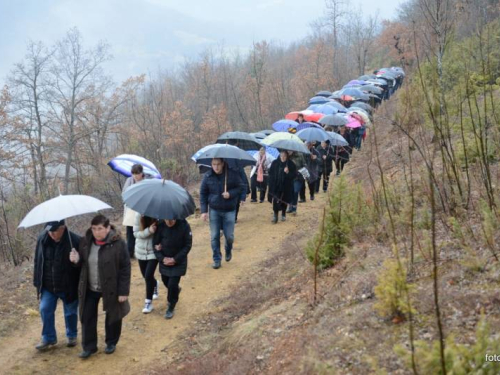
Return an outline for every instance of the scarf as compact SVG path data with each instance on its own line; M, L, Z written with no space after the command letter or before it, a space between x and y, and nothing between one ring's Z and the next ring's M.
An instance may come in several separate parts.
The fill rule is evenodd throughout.
M264 164L266 160L266 155L264 152L264 155L260 155L258 164L257 173L257 182L263 182L264 180Z

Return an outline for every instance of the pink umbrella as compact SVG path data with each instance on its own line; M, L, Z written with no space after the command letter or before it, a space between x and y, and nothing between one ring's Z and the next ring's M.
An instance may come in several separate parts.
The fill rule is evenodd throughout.
M360 122L356 119L354 117L348 116L347 115L348 123L344 126L351 128L358 128L362 126Z

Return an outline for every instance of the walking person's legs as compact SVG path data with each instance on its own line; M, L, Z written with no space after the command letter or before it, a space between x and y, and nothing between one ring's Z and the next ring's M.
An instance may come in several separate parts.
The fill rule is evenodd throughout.
M232 251L234 240L235 215L235 210L230 212L226 212L222 214L222 227L224 235L225 241L225 253L226 261L230 261L232 256Z
M257 203L257 175L255 172L254 174L251 178L251 202L255 203L256 201Z
M78 313L78 300L73 301L67 304L65 297L62 297L64 313L65 322L66 330L66 334L68 341L68 346L75 346L76 344L77 333Z
M220 249L220 232L222 228L222 218L221 213L210 208L209 213L210 228L211 236L211 245L213 254L214 268L219 268L222 256Z
M56 311L58 297L54 294L45 289L42 289L39 308L41 318L42 322L42 343L35 348L41 350L46 349L48 345L57 343L57 337L55 325L55 309Z
M127 248L131 259L135 258L134 257L135 243L135 237L133 233L133 228L132 226L128 226L126 227L127 243Z
M101 293L91 291L87 289L84 306L81 318L82 332L82 347L84 352L88 352L93 353L97 351L97 344L98 338L97 333L98 307L99 301L101 297Z

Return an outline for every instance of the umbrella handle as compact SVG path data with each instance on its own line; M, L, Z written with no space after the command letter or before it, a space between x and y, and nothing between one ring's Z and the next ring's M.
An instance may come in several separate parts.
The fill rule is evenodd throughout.
M225 173L224 188L224 192L227 192L227 182L228 170L228 166L226 165Z
M66 231L67 229L68 236L70 243L70 248L73 249L72 239L71 239L69 227L67 225L66 227Z

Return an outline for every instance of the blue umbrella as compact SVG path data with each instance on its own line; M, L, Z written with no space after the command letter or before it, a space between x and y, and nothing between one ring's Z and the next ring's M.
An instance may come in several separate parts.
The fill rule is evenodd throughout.
M347 108L340 103L334 100L324 104L326 106L330 106L334 107L340 112L346 113L347 112Z
M317 128L321 129L323 128L319 125L313 122L304 122L300 124L296 127L297 132L298 132L304 129L313 128Z
M108 164L111 168L113 170L127 177L132 177L131 169L134 164L139 164L143 166L143 170L146 175L149 175L155 178L161 178L161 175L154 164L148 160L142 157L136 155L128 154L122 154L112 159Z
M311 127L299 131L296 135L303 140L307 142L313 142L330 141L331 137L328 135L326 131L320 128Z
M324 104L311 104L313 105L308 105L310 106L306 109L308 110L312 110L314 113L316 109L317 108L323 105Z
M345 140L346 139L339 134L334 132L326 132L330 137L330 144L333 146L340 146L345 147L343 146L347 146L350 144Z
M326 115L330 115L338 113L340 111L334 106L330 105L329 106L328 103L321 105L320 106L316 108L315 112L318 113L322 113Z
M299 124L295 121L286 119L283 119L276 122L272 125L272 127L275 131L282 132L287 132L289 128L294 128Z

